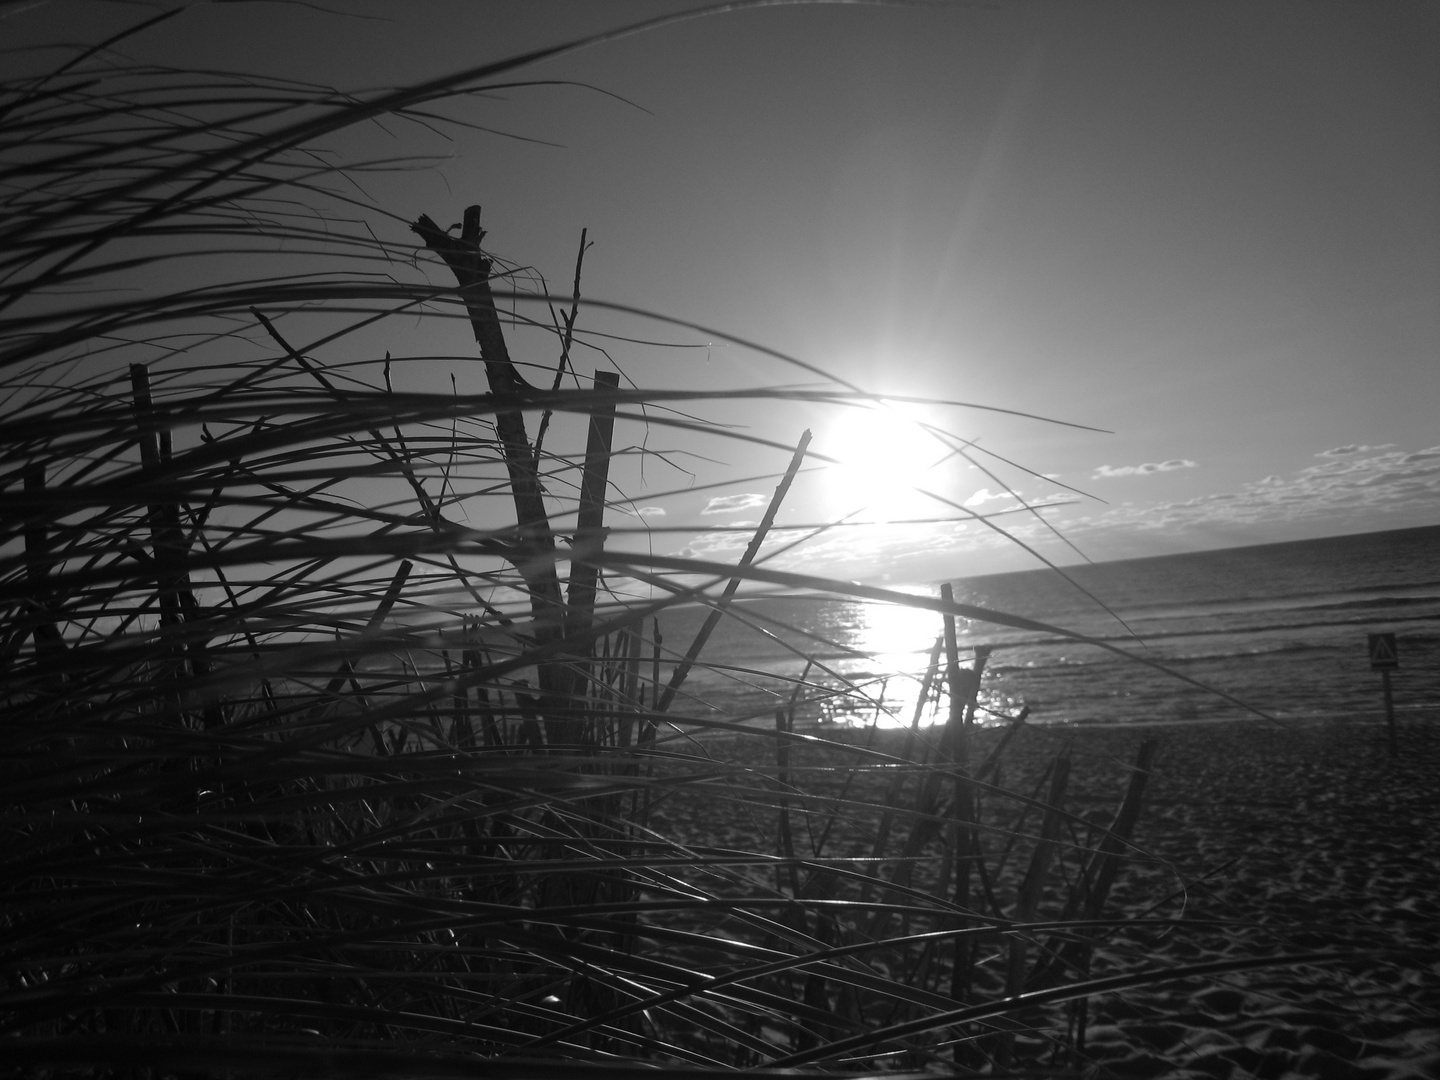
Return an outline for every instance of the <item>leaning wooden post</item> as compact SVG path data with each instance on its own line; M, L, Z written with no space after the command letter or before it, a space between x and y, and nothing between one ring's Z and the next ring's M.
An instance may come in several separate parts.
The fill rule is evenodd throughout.
M539 466L527 436L521 406L532 390L510 360L489 283L492 265L480 248L485 234L480 225L480 206L466 207L459 239L440 228L425 214L410 227L454 274L467 310L492 395L496 398L495 428L501 445L518 522L511 560L523 578L530 597L536 647L543 648L557 643L563 634L563 603L555 562L555 544L539 476ZM576 724L570 713L573 679L564 662L540 665L541 701L549 734L558 742L572 741Z

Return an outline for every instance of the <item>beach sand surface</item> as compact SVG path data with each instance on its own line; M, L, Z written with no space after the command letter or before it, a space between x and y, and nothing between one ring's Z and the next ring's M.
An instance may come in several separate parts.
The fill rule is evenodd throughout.
M1166 980L1020 1016L1010 1036L980 1035L973 1064L994 1070L998 1055L1012 1063L1095 1077L1399 1078L1440 1076L1440 715L1401 723L1392 758L1384 724L1335 721L1281 726L1252 721L1182 725L1023 727L1007 746L994 783L1024 795L1042 793L1045 768L1068 749L1072 774L1062 805L1072 816L1069 837L1084 840L1084 821L1110 824L1143 740L1157 740L1142 812L1105 911L1146 920L1103 935L1094 945L1090 977L1175 968L1215 961L1266 961L1255 969ZM724 780L680 788L656 806L656 825L686 844L775 851L777 818L753 793L774 779L773 741L762 739L718 740L706 747L718 761L748 759L747 798L725 799ZM826 768L857 761L853 743L898 756L904 734L831 730L791 745L791 791L835 797L844 772ZM1013 911L1024 858L999 859L1006 823L1031 836L1038 828L1038 809L1021 819L1018 802L982 793L985 820L999 827L984 838L987 857L999 870L992 884L1002 914ZM839 821L820 855L841 859L867 853L874 822ZM998 935L977 968L976 995L1001 993L1006 942ZM804 815L794 799L790 808L797 855L810 855L823 814ZM879 802L884 772L855 773L846 793ZM1035 918L1054 916L1066 893L1062 880L1049 884ZM971 762L983 762L1001 733L976 731ZM1337 953L1344 958L1295 964L1287 956ZM1063 855L1051 873L1064 874Z

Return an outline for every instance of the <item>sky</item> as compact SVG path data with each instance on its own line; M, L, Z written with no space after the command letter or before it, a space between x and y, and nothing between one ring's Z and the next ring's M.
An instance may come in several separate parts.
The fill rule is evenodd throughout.
M521 76L551 84L514 87L450 112L491 129L413 144L444 156L430 168L367 181L370 196L403 222L425 212L446 223L480 202L490 250L568 292L581 228L589 231L582 291L765 345L868 392L987 406L898 406L875 412L792 404L708 404L695 410L776 444L702 443L665 429L618 436L677 452L675 465L619 477L637 521L660 527L654 551L734 558L803 430L812 428L818 460L799 477L777 521L783 526L847 520L779 558L779 565L896 585L1036 566L1031 547L1054 561L1103 560L1440 523L1440 4L1426 2L997 0L985 3L772 5L681 21L540 63ZM352 90L396 84L699 5L694 3L416 0L403 6L330 0L327 4L200 4L127 48L133 57L295 76ZM639 386L725 388L817 383L817 376L713 333L646 324L582 306L580 329L661 338L684 347L662 349L607 339L579 365L617 366ZM0 7L17 40L50 32L80 4ZM147 13L143 4L91 3L90 38ZM361 155L412 148L411 136L367 130L344 144ZM1017 500L1056 507L962 523L894 524L1014 510ZM971 445L968 462L916 428L917 420ZM464 350L464 334L430 347Z

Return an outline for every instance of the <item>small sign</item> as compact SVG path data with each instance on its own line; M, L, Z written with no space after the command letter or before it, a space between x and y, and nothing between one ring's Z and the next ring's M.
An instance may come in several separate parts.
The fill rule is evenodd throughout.
M1371 670L1390 670L1399 668L1396 640L1394 633L1368 634L1369 644L1369 657Z

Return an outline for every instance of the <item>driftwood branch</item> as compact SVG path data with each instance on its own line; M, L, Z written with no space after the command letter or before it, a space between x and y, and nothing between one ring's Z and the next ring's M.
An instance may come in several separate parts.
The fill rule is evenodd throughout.
M529 588L539 645L549 643L563 632L561 620L562 601L555 561L555 543L546 508L536 460L526 432L519 400L532 390L511 362L489 284L492 265L481 249L480 206L466 208L460 238L453 237L423 214L410 226L430 250L440 257L454 274L466 307L492 394L501 399L514 398L517 407L496 409L495 425L507 469L517 520L516 566Z

